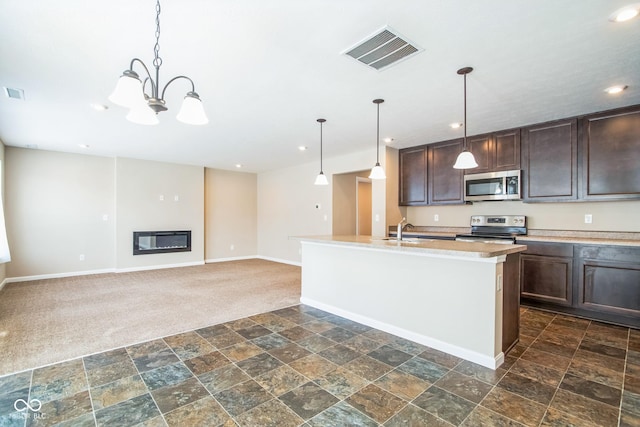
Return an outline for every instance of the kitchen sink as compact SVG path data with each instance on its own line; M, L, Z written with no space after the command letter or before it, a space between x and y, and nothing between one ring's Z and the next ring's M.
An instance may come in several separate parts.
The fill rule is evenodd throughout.
M388 238L376 238L372 239L371 238L372 242L380 241L384 243L410 243L414 244L426 241L430 241L430 239L409 238L398 241L397 239L392 237L390 238L386 237Z

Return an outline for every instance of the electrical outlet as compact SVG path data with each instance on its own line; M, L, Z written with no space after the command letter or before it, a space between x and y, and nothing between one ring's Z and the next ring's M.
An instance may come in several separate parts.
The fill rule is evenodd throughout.
M233 251L234 251L235 247L232 243L230 246L230 250Z
M584 219L584 223L587 224L591 224L593 219L592 216L592 214L585 214Z
M79 257L79 261L83 261L85 260L85 256L84 254L80 254Z
M438 214L434 214L434 221L437 222L439 221L439 216Z

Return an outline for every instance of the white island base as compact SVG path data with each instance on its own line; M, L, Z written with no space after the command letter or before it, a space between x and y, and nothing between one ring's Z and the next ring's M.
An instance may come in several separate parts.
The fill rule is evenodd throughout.
M426 243L421 247L389 242L382 245L351 244L343 242L302 239L302 303L459 357L493 369L503 364L502 335L503 292L502 288L503 266L507 254L480 253L431 250Z

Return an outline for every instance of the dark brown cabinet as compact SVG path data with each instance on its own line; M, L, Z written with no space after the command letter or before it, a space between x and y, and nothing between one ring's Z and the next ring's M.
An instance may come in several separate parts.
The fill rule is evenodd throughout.
M578 145L577 124L577 119L570 119L526 127L522 129L522 188L524 201L535 202L576 200L578 196L577 149Z
M453 166L459 153L463 150L463 140L455 140L429 145L428 148L428 199L430 205L457 204L463 204L463 171L458 169L454 169Z
M416 206L454 204L463 204L463 171L452 168L456 158L463 148L462 139L399 150L399 206Z
M428 203L427 192L427 150L426 146L423 146L399 151L399 169L400 173L399 182L400 187L399 192L399 204L403 206L414 206L425 205Z
M580 140L582 157L581 190L581 198L587 200L596 200L640 198L640 107L636 107L601 113L585 117L582 121Z
M598 246L578 246L576 253L578 272L578 292L577 307L582 309L600 312L636 320L640 319L640 248L628 247Z
M466 170L466 174L511 170L516 170L520 169L520 129L513 129L489 134L470 137L467 138L467 145L470 151L474 154L478 167L473 169Z
M527 305L578 316L632 327L640 329L640 247L605 245L589 245L546 242L518 241L529 248L520 255L520 264L521 304Z
M571 306L573 302L573 244L531 242L524 242L529 249L520 256L521 297L525 299L551 303L564 306Z

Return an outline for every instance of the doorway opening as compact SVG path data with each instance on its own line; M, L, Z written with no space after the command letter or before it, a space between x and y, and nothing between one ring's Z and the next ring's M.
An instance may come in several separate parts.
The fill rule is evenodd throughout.
M333 219L332 228L333 235L372 235L372 187L371 180L367 177L371 171L367 170L340 174L334 174L332 178L333 191L332 202L333 207L332 214Z

